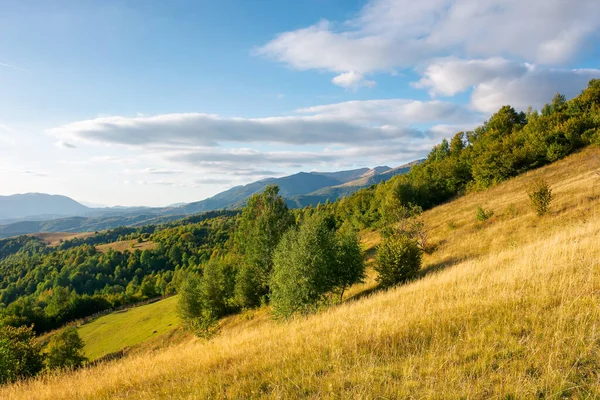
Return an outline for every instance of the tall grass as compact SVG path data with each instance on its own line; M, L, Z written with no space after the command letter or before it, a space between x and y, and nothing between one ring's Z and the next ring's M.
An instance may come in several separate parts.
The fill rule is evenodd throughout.
M548 167L510 181L485 192L475 193L427 212L424 217L431 230L431 239L438 249L426 257L421 279L398 288L347 301L322 313L280 324L268 319L264 310L225 321L222 335L208 342L198 340L61 375L46 376L0 389L0 398L30 399L115 398L411 398L600 398L600 183L586 161L598 149L590 149ZM552 187L555 198L548 215L540 218L529 207L526 189L530 182L542 176ZM472 216L479 205L494 211L494 216L482 225ZM370 234L371 245L377 243Z

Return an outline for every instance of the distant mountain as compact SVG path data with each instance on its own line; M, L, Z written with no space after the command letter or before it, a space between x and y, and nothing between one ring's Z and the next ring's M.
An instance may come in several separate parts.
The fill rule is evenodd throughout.
M376 167L372 169L366 168L334 172L303 172L280 178L269 178L242 186L238 186L201 201L187 204L183 206L174 208L170 212L177 214L188 214L226 208L238 208L244 205L247 199L254 194L261 192L267 185L279 185L280 193L291 207L303 207L309 205L314 205L328 200L333 201L340 197L347 196L362 188L388 179L396 175L408 172L412 166L423 161L418 160L395 168L384 166Z
M62 216L71 216L80 215L90 211L91 209L66 196L35 193L29 193L25 194L18 194L7 196L0 196L0 219L16 219L33 216L46 216L55 218Z
M242 186L237 186L207 199L197 202L190 203L183 206L171 209L171 212L178 214L189 214L202 212L211 210L229 208L237 208L243 206L248 198L254 194L261 192L269 185L278 185L282 196L287 199L312 193L321 189L335 187L359 179L373 170L365 168L351 170L334 172L302 172L280 178L269 178ZM377 167L377 171L389 171L390 167ZM294 201L289 204L294 206Z
M205 200L181 205L177 204L162 208L134 207L89 208L67 197L33 193L24 195L0 196L0 238L38 232L75 232L96 231L123 226L139 226L167 222L193 214L198 214L208 211L241 208L252 195L261 192L269 185L279 185L280 192L290 207L303 207L337 199L352 194L360 189L408 172L412 166L423 161L419 160L394 168L384 166L333 172L303 172L279 178L271 178L232 188Z

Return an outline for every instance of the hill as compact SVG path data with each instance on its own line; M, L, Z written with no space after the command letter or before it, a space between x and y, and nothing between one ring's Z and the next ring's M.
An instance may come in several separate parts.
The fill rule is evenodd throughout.
M4 211L5 217L0 214L0 223L3 219L12 221L0 225L0 238L43 232L66 232L71 233L92 232L124 226L134 226L155 225L181 219L188 215L197 214L209 211L241 208L249 197L264 190L267 185L279 185L280 193L286 200L290 207L303 207L335 200L349 195L364 187L389 179L394 176L408 172L411 166L421 162L417 161L396 168L380 167L372 169L364 168L352 170L332 172L302 172L280 178L272 178L232 188L202 201L160 208L135 207L92 208L85 207L66 197L37 194L7 196L16 199L20 196L36 198L42 200L48 197L58 197L67 203L73 203L81 205L64 214L42 212L41 209L32 208L23 216L8 209ZM70 215L67 217L56 218L62 215Z
M187 204L173 209L169 212L180 214L188 214L217 209L232 208L239 208L243 206L248 198L254 194L262 192L269 185L279 185L280 193L291 207L302 207L310 205L316 205L327 200L334 201L338 198L349 195L364 187L386 180L396 175L406 173L417 161L393 169L386 166L371 169L365 168L334 172L302 172L280 178L270 178L242 186L238 186L201 201ZM343 190L339 189L340 185L345 185Z
M600 291L600 184L594 157L600 155L598 148L590 148L563 160L505 182L483 192L476 192L425 212L423 217L437 251L425 256L420 279L398 288L365 296L357 295L343 305L287 323L242 314L223 327L221 335L208 342L197 340L62 375L45 377L1 388L0 398L219 398L307 398L339 397L346 398L439 398L441 392L445 398L594 398L600 396L597 372L599 365ZM525 188L540 176L550 182L555 198L548 215L540 218L530 208ZM481 223L474 218L477 206L494 211L494 216ZM369 234L371 245L377 241Z
M90 211L89 208L66 196L37 193L29 193L25 194L18 194L7 196L0 196L0 220L7 219L15 219L34 216L45 216L46 219L51 217L80 215Z

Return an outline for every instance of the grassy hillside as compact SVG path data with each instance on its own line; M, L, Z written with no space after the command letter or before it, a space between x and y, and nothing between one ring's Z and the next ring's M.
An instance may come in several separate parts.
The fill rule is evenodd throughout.
M600 176L599 149L589 149L549 166L500 184L489 191L471 194L424 213L436 251L425 257L421 279L396 289L367 296L356 295L342 305L318 314L285 323L272 322L263 309L224 321L221 335L208 342L197 340L62 375L44 377L0 389L0 398L30 399L87 398L381 398L600 398ZM551 184L555 197L548 216L538 218L529 207L525 187L541 176ZM495 211L493 218L478 223L474 215L478 206ZM366 238L371 245L377 244L377 234L372 233Z
M94 233L92 232L74 233L70 232L41 232L28 235L35 237L39 239L45 243L50 246L58 246L62 241L66 241L71 240L77 238L86 238L94 235Z
M93 360L139 344L154 338L170 333L179 326L179 319L175 310L177 298L172 297L155 303L129 309L121 312L117 312L101 317L79 327L79 333L85 344L84 352L89 359Z
M98 245L97 244L96 249L100 252L106 252L109 248L118 251L122 252L126 250L131 251L139 250L152 249L156 248L157 243L150 241L145 241L138 243L137 239L135 240L128 240L118 241L106 244Z

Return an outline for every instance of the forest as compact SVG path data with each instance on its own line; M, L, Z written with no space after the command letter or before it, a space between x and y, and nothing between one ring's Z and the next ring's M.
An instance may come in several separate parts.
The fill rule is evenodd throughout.
M209 337L217 332L219 317L271 303L275 317L284 319L296 313L306 313L339 301L348 287L364 278L365 268L358 234L363 229L379 229L386 237L377 252L381 286L392 286L412 278L419 267L421 252L434 251L427 243L426 228L419 222L419 213L469 192L482 190L523 173L558 160L586 146L600 143L600 80L592 80L580 95L570 100L558 94L540 111L519 112L505 105L475 130L457 133L449 140L445 139L431 150L425 161L412 167L408 173L370 187L338 201L300 209L288 209L276 186L267 187L263 193L252 196L242 210L207 213L162 225L137 228L117 228L83 239L73 239L52 247L31 236L21 236L0 241L0 320L2 325L22 329L30 326L37 335L97 312L165 295L180 293L180 312L187 327L200 336ZM95 246L120 240L133 240L156 243L153 249L99 252ZM403 268L387 268L392 264Z

